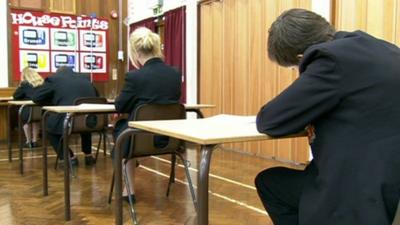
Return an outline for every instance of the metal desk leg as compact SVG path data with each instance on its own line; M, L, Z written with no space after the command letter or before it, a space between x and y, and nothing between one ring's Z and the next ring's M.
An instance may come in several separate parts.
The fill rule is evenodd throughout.
M44 196L48 196L48 175L47 171L48 167L47 160L47 148L46 131L47 117L49 113L47 110L42 116L42 143L43 157L42 161L43 165L42 164L43 174L43 194Z
M122 156L121 145L127 138L136 133L139 133L143 132L137 129L129 128L125 130L117 137L117 138L115 146L114 155L114 169L115 177L114 182L115 210L115 224L118 225L122 225L123 223L122 197Z
M208 225L208 201L209 175L209 171L211 159L212 152L214 148L217 145L202 145L201 148L201 156L199 169L198 180L198 191L197 195L198 203L198 225Z
M18 134L19 152L19 158L20 164L19 162L20 168L20 174L22 175L24 174L23 157L23 149L22 132L22 111L25 107L25 105L23 105L19 108L18 115Z
M122 161L121 144L125 136L125 131L129 130L129 128L120 134L116 141L116 146L114 152L114 168L115 178L114 182L115 182L114 188L115 196L115 224L118 225L122 225L123 223L122 199Z
M8 151L8 156L9 162L12 162L12 149L11 132L11 111L12 105L8 105L7 113L8 123L7 135Z
M63 131L63 144L64 164L64 190L65 210L65 220L70 222L71 218L70 199L70 157L68 147L68 131L70 120L72 116L71 113L67 113L65 119L64 118Z

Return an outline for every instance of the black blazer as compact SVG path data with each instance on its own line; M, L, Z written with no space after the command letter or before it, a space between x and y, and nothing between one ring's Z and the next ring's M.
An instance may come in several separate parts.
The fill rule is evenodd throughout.
M304 188L299 207L299 225L389 225L393 219L400 195L400 104L397 99L400 94L400 49L394 45L359 31L350 33L338 32L333 41L315 45L306 50L299 68L300 77L278 96L262 107L257 116L257 127L259 131L274 136L279 136L291 134L301 131L309 124L314 124L317 137L311 145L314 159L306 169L311 180Z
M29 82L23 81L13 94L13 98L16 100L32 100L36 88L33 87ZM29 116L29 110L28 108L24 108L24 109L22 112L21 118L24 124L28 120Z
M70 67L49 77L45 79L44 84L36 90L32 99L36 103L40 105L73 105L75 99L82 97L94 97L98 96L97 90L95 88L91 83L87 75L83 74L75 73ZM59 134L61 135L63 131L63 123L65 115L63 114L50 114L47 120L47 131L50 133Z
M126 74L125 80L125 84L120 94L115 101L115 106L117 111L123 113L130 113L129 119L133 119L135 109L142 104L151 103L158 103L162 104L175 103L179 102L181 91L181 75L179 71L167 65L159 58L153 58L148 60L141 69L135 71L131 71Z

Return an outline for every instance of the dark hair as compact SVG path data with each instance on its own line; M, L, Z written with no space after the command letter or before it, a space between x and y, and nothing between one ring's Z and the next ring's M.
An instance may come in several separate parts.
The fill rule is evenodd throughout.
M290 10L283 12L272 24L269 30L268 45L268 55L271 60L276 62L282 66L289 66L298 65L300 60L298 57L299 54L303 54L306 49L312 45L328 41L332 39L335 33L335 29L321 16L313 12L303 9L290 9Z
M67 71L69 71L73 69L73 67L69 66L67 66L63 65L65 66L60 66L56 71L56 73L63 73Z

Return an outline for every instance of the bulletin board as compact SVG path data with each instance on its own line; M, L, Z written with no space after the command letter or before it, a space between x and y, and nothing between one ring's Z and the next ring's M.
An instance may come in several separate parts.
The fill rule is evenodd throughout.
M106 81L109 79L108 70L109 53L108 40L108 34L109 24L108 20L94 17L69 15L12 9L11 12L11 18L12 36L11 34L13 65L13 79L19 81L21 78L21 71L27 66L33 68L44 77L50 76L61 66L73 67L74 71L84 73L90 74L93 81Z

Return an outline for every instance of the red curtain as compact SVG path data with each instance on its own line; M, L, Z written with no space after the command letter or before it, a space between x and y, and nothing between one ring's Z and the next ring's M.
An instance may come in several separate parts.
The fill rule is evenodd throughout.
M181 102L186 104L186 42L185 44L186 36L186 15L185 17L186 8L185 6L168 11L164 13L165 18L164 33L164 49L165 63L178 69L182 72L182 87Z
M156 25L155 18L147 18L149 19L142 20L135 23L130 24L129 29L129 34L130 34L137 28L141 27L145 27L153 31L154 32L156 32ZM134 70L136 69L131 63L129 59L129 61L129 70Z

